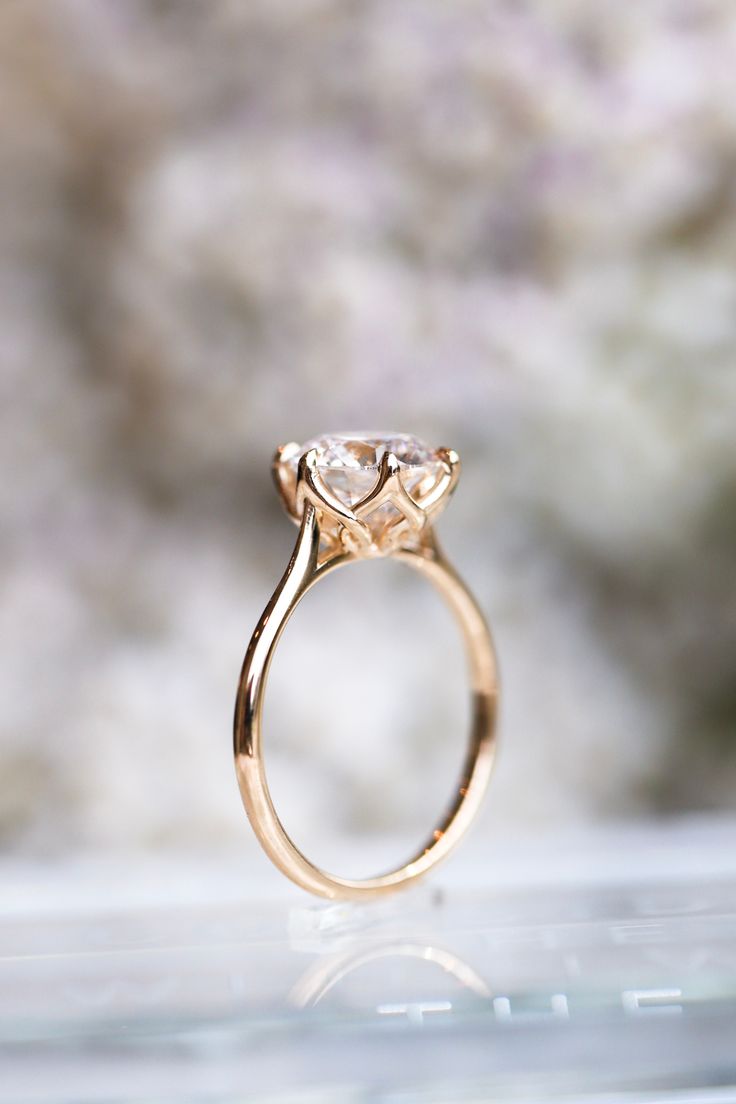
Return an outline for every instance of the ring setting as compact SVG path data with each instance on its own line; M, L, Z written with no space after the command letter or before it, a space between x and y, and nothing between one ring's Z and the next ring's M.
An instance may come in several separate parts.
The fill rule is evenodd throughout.
M490 634L479 606L439 548L433 522L447 504L461 474L458 454L450 448L431 448L415 437L404 433L342 432L311 439L303 445L292 442L277 448L271 468L283 505L300 530L290 562L248 645L237 691L234 728L234 749L236 773L246 813L264 850L281 871L304 889L328 898L362 898L396 890L424 875L456 845L477 812L485 792L494 760L498 690L496 662ZM391 556L420 572L436 587L452 611L463 635L472 695L471 730L460 775L447 808L424 843L404 865L375 877L356 880L327 873L311 862L290 839L276 813L267 784L263 755L262 712L269 666L280 636L302 597L329 572L356 561Z
M416 546L431 521L446 504L460 475L460 462L456 451L444 448L433 450L415 437L405 434L379 434L337 433L314 439L301 446L291 442L277 450L273 464L274 477L288 514L299 524L305 503L310 502L322 515L321 535L325 553L329 555L347 550L357 556L371 557L388 555L402 544Z

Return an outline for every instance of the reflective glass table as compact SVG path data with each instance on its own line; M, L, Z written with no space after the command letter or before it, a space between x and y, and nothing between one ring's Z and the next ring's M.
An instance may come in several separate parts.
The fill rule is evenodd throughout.
M402 1101L709 1102L736 1101L736 826L698 823L605 833L592 838L529 842L501 860L478 861L478 850L444 877L407 895L364 905L322 903L275 881L259 865L257 883L238 888L232 860L88 860L58 865L4 864L5 901L0 926L0 1102L86 1102Z

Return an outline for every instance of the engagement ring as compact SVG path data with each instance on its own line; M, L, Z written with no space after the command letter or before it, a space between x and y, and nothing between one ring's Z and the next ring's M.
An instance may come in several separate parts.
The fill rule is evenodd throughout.
M339 433L316 438L301 446L293 442L278 448L272 465L275 480L288 515L301 527L290 562L250 641L242 669L235 708L234 749L237 778L247 815L264 850L281 871L304 889L328 898L364 897L395 890L422 876L448 854L462 836L480 806L493 765L498 688L495 657L489 631L476 601L438 548L433 523L451 496L460 472L460 459L451 448L433 449L406 434ZM427 840L410 860L395 870L370 878L354 880L324 872L301 853L283 828L270 797L263 761L261 721L269 665L282 632L300 600L313 585L336 568L367 558L391 556L422 573L439 591L458 621L465 642L472 699L470 735L464 763L448 809L436 822Z

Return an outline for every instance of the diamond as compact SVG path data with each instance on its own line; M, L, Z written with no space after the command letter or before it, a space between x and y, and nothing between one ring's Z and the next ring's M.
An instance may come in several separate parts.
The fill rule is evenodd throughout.
M442 463L436 451L414 436L406 434L369 431L371 432L342 432L325 435L306 442L288 462L295 473L300 457L312 449L316 449L316 466L326 485L345 506L352 507L366 496L375 486L382 458L387 453L392 453L399 462L400 477L404 487L416 502L435 484L442 474ZM400 517L399 513L392 505L384 503L365 518L374 538L378 538L387 527Z

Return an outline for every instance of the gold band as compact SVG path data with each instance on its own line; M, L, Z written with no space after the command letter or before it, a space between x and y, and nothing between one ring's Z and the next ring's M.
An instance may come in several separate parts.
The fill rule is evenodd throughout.
M269 793L263 761L261 721L269 664L284 628L302 598L313 585L330 572L359 558L347 542L344 550L320 559L320 514L308 496L301 495L301 529L288 567L250 640L241 673L235 709L234 746L236 772L245 809L254 830L268 856L292 881L310 892L332 899L374 896L397 889L422 876L449 853L467 829L481 803L490 775L494 758L497 699L497 677L495 656L489 631L477 603L439 549L431 525L425 524L421 540L410 546L397 545L389 553L423 574L437 588L456 618L464 637L472 694L472 714L470 739L459 782L449 808L425 843L408 863L386 874L357 881L329 874L315 866L297 849L280 822Z

